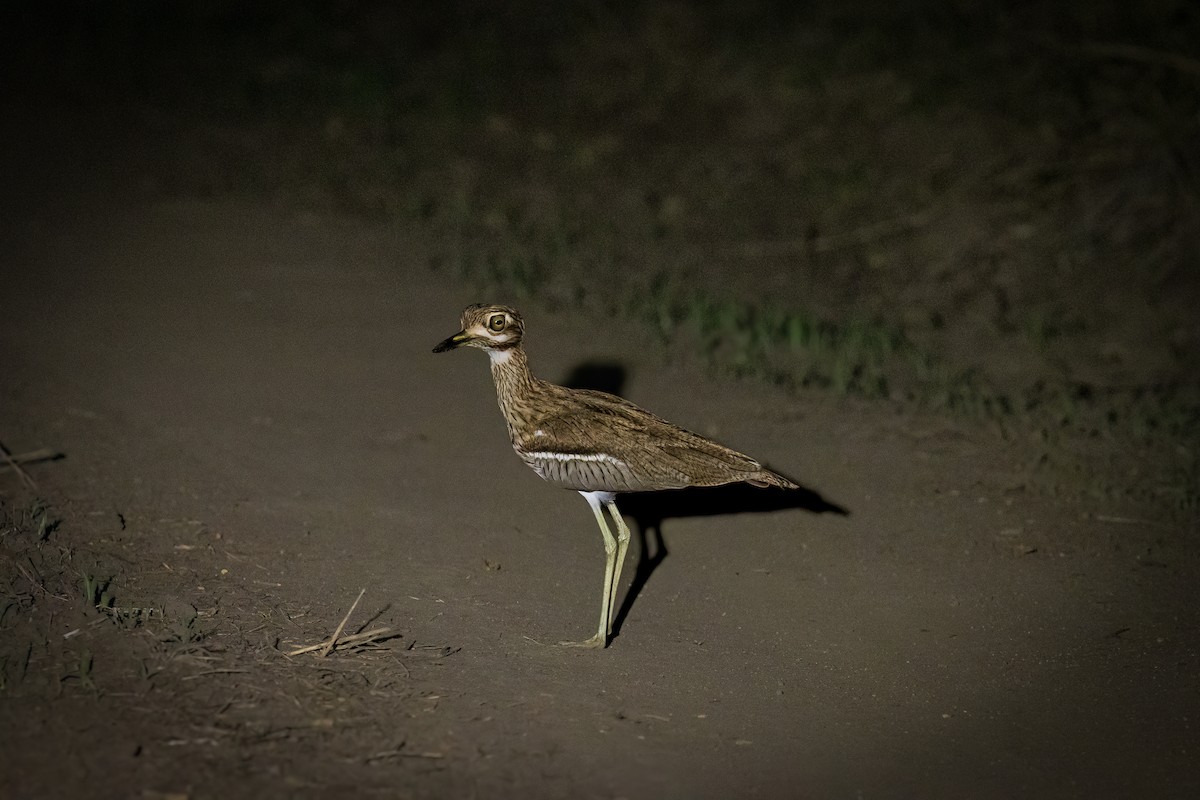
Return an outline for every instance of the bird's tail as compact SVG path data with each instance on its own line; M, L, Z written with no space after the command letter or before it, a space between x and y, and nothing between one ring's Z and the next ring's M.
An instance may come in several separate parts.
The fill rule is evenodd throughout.
M764 468L751 477L746 479L746 482L753 486L764 488L770 486L791 490L800 488L797 484L785 477L768 469Z

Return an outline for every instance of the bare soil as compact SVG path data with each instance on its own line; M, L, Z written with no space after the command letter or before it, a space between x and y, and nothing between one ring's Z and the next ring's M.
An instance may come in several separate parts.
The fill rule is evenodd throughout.
M724 489L621 499L636 535L615 640L602 652L560 648L552 643L592 633L602 574L601 540L582 500L541 482L511 455L484 361L476 353L430 354L469 302L513 299L477 296L478 278L439 266L457 246L419 216L353 214L272 194L197 190L198 168L179 149L226 135L218 122L176 127L160 142L122 116L28 103L4 120L5 186L0 195L0 439L12 454L50 447L65 457L24 466L36 489L0 468L0 797L131 797L1193 797L1200 793L1200 557L1194 503L1196 441L1138 445L1111 430L1052 432L1019 418L1002 424L913 406L722 378L599 303L579 307L523 296L532 368L548 380L603 383L658 414L758 457L806 487L796 495ZM1193 357L1195 278L1173 272L1129 289L1132 313L1110 332L1094 319L1054 344L1049 358L1008 353L992 376L1032 384L1058 369L1104 373L1089 354L1120 350L1122 376L1165 381ZM1016 257L977 281L861 262L825 290L830 314L852 303L850 283L863 287L872 314L900 291L911 308L952 309L966 355L997 330L990 280L1020 288L1026 274L1051 300L1027 306L1052 318L1055 301L1075 308L1068 268L1041 282L1046 261ZM761 274L730 268L730 294L771 293L779 266L760 236ZM388 628L366 644L288 656L329 637L365 588L344 634ZM681 249L678 275L721 289L721 271ZM1100 317L1117 314L1114 272L1102 275ZM872 246L910 254L947 234L940 228L916 244ZM656 261L689 233L681 227L653 246ZM635 283L644 273L620 258L611 267ZM764 218L750 205L732 219L748 228ZM804 262L797 280L814 280L825 261ZM568 284L549 274L545 293Z

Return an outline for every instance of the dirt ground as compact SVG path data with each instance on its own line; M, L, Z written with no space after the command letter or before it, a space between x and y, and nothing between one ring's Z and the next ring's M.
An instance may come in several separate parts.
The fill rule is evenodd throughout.
M1051 442L1036 429L922 408L723 378L663 345L652 329L594 307L550 307L529 297L479 296L475 277L434 267L448 250L437 229L405 217L365 217L253 195L163 187L159 146L115 116L26 107L0 124L6 178L0 197L0 440L13 455L49 448L63 457L24 466L35 488L0 468L0 790L1 797L973 797L1192 797L1200 794L1200 554L1194 510L1156 468L1194 458L1196 441L1180 440L1161 453L1105 433ZM471 301L512 301L524 309L532 368L548 380L601 383L667 418L756 456L806 487L795 495L729 489L621 499L635 535L615 640L603 651L558 648L555 642L592 633L604 564L599 534L582 499L544 484L511 454L484 359L476 352L430 353ZM1092 328L1069 345L1084 354L1128 347L1128 371L1158 375L1184 363L1155 338L1168 329L1190 348L1193 284L1174 274L1157 313L1138 303L1109 340ZM364 589L344 635L387 629L360 645L288 656L329 638ZM986 343L993 313L972 296L957 324ZM866 293L878 305L904 281L892 274ZM961 290L928 280L926 310ZM680 273L720 286L712 266ZM846 280L863 287L870 266Z
M546 644L591 630L603 562L598 537L582 500L544 485L511 455L483 360L470 353L433 357L430 346L455 328L465 289L421 274L420 245L389 226L219 202L132 202L44 186L5 246L13 270L5 285L3 431L11 451L53 447L67 457L27 468L59 523L41 538L34 525L6 530L3 784L6 796L331 796L348 791L389 796L1188 796L1198 789L1196 538L1157 507L1046 496L1023 473L1026 445L950 421L793 397L748 383L723 384L662 363L638 334L566 315L529 314L529 350L538 373L559 380L586 361L621 365L631 399L769 461L850 514L710 502L660 521L664 549L607 651L577 651ZM328 637L362 587L367 590L349 628L389 627L397 636L361 650L289 657L284 652ZM85 608L83 576L111 581L106 613ZM11 470L3 474L6 515L25 514L29 501Z

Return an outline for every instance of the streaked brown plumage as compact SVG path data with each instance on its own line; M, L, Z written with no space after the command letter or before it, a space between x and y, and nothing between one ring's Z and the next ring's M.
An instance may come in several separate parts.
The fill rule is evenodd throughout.
M614 503L615 493L711 486L740 482L795 490L796 484L766 468L752 458L679 427L619 397L603 392L566 388L533 377L523 347L524 324L517 310L501 305L471 305L462 312L461 331L435 346L434 353L468 345L488 351L499 404L514 448L519 457L542 478L554 484L581 492L591 505L605 540L606 572L599 633L580 645L604 647L611 632L615 593L630 533ZM609 531L599 508L606 505L618 529L615 539Z

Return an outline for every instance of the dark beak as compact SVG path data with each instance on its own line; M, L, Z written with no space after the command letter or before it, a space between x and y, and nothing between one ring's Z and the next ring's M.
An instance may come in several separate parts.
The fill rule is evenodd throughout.
M434 354L454 349L460 346L472 338L469 334L464 331L460 332L444 340L436 345L433 349Z

